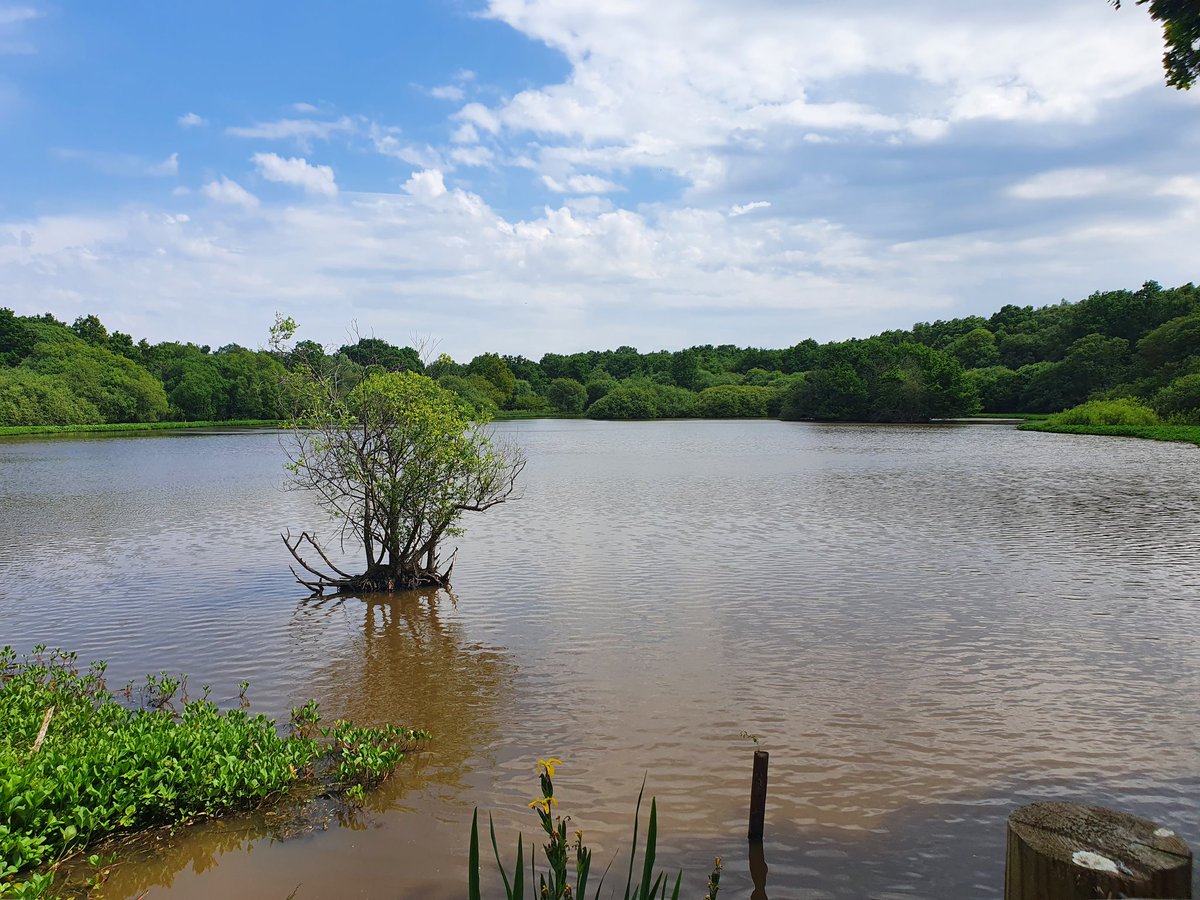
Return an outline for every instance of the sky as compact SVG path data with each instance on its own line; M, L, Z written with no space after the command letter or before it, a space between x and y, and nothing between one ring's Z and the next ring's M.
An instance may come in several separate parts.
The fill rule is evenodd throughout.
M1200 89L1182 93L1163 85L1161 32L1142 6L1087 0L968 3L958 0L455 0L346 3L209 0L199 3L0 0L0 306L67 320L91 313L135 338L262 346L276 311L299 321L298 337L337 346L356 334L431 345L461 361L486 351L529 356L631 345L645 351L712 343L772 347L861 336L941 318L992 313L1006 303L1039 306L1156 280L1168 287L1200 279Z

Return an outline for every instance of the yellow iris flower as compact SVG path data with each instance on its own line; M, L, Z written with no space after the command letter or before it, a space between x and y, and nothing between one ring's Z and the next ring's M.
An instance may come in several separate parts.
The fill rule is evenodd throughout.
M531 801L527 806L532 809L536 808L549 815L551 805L558 806L557 800L552 797L542 797Z
M539 771L544 771L548 777L554 778L555 772L555 767L563 765L561 760L552 757L548 759L538 759L537 764Z

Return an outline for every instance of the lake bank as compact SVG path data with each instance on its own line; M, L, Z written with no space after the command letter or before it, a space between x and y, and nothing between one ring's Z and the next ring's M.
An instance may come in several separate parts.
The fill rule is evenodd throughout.
M1017 426L1020 431L1082 435L1137 438L1146 440L1189 443L1200 446L1200 425L1075 425L1057 424L1047 421L1038 420L1025 422Z

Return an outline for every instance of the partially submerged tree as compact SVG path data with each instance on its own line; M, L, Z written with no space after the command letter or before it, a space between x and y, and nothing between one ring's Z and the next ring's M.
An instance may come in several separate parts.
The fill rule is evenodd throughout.
M526 462L519 448L500 446L454 393L419 373L369 371L349 389L337 379L301 367L294 372L303 398L301 411L293 418L288 453L292 487L314 492L322 505L340 524L342 545L349 540L362 545L366 570L354 575L336 566L311 532L282 537L303 574L292 568L298 582L313 591L369 593L448 585L453 565L453 554L444 566L438 551L443 540L463 533L458 521L464 512L486 510L513 497L516 481ZM303 555L311 550L320 559L311 561Z

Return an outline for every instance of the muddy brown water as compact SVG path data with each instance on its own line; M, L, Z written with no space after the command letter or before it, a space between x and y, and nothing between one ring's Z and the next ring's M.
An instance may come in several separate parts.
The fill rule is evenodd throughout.
M712 856L725 858L722 897L751 896L745 829L752 750L771 751L765 854L769 898L1001 896L1005 816L1016 804L1053 797L1105 804L1160 820L1200 846L1200 449L1144 441L1021 433L1004 426L881 427L742 422L606 423L534 420L497 426L528 452L522 499L468 521L450 594L313 602L292 582L278 532L313 527L331 533L307 497L283 491L279 434L261 432L0 440L0 641L25 650L43 641L109 660L111 683L162 670L185 673L231 705L244 677L255 708L285 719L288 707L314 696L329 715L420 726L437 735L429 750L407 761L361 811L296 833L266 811L189 829L117 867L105 896L172 897L464 897L471 809L491 810L510 859L519 825L534 838L535 759L551 754L565 760L555 784L563 806L603 860L625 865L634 802L643 777L659 805L661 863L685 871L684 896L700 897Z

